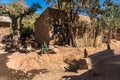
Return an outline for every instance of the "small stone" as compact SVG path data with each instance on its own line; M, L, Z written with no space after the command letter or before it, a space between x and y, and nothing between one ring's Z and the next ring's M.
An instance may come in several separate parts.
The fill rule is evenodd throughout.
M41 74L42 74L42 72L38 73Z
M28 73L27 77L30 77L32 74L33 73Z

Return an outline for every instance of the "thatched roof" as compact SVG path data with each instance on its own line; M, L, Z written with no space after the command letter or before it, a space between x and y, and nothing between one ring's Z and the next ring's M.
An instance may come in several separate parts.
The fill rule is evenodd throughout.
M0 16L0 22L6 22L11 23L11 19L8 17L4 16Z

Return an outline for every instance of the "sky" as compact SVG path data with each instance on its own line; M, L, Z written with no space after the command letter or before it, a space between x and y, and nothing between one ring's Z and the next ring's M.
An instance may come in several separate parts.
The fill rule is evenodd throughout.
M36 2L40 4L42 7L42 9L38 9L37 12L37 13L41 13L50 5L46 4L45 0L25 0L27 5L30 6L32 6L30 5L34 2L35 4Z
M34 2L35 3L39 3L42 7L42 9L39 9L35 12L40 13L41 13L50 5L46 4L45 0L23 0L26 2L27 6L32 6L30 5ZM15 1L16 0L0 0L0 3L8 4Z
M35 4L36 2L39 3L42 7L42 9L39 9L35 12L37 13L41 13L49 6L51 5L46 4L45 0L25 0L25 1L28 6L32 6L30 5L34 2ZM8 4L16 0L0 0L0 3ZM120 0L112 0L115 2L120 3ZM105 0L100 0L100 3L103 3L104 1Z

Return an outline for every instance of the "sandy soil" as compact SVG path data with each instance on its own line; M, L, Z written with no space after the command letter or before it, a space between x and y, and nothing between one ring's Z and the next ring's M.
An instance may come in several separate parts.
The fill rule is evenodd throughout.
M80 75L66 75L64 76L65 80L120 80L120 56L117 56L109 58L103 60L98 63L97 64L94 68L97 73L98 74L94 74L93 71L94 70L90 70Z
M11 69L6 66L7 58L8 55L10 55L10 54L2 54L0 55L0 80L31 80L33 75L34 76L34 74L38 73L38 71L33 71L34 72L30 71L30 72L25 73L19 70ZM32 72L32 73L31 72Z
M20 52L10 53L4 53L4 50L2 49L1 48L2 52L0 52L0 80L119 80L120 78L119 76L120 72L119 68L120 60L120 56L110 57L112 58L105 59L101 61L95 66L93 70L80 70L79 67L79 59L83 57L83 53L85 48L80 48L62 47L58 47L54 50L56 50L56 54L49 54L37 55L37 53L33 52L31 52L27 54L19 53ZM100 47L95 48L91 47L88 47L86 48L89 54L89 55L93 55L96 54L96 53L107 49L106 44L104 44ZM120 41L113 40L110 45L111 49L113 49L115 52L120 53ZM98 74L93 74L95 70ZM3 53L5 54L2 54Z

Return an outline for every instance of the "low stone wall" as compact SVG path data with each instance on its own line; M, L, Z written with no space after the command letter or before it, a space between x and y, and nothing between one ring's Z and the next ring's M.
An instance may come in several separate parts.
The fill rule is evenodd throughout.
M120 54L116 52L115 52L112 50L106 50L102 51L90 56L87 58L81 58L80 61L80 69L92 69L94 66L95 65L100 61L106 58L112 57Z

